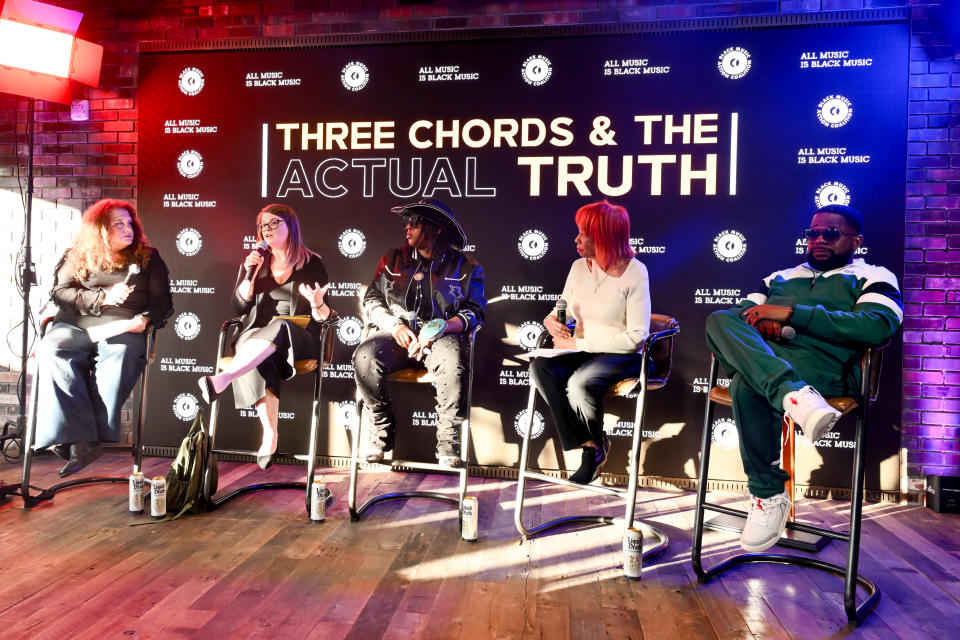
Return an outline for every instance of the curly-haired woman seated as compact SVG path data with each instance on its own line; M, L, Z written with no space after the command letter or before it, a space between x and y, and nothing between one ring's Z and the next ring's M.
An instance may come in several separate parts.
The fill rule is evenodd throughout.
M51 297L59 310L38 348L38 409L35 448L49 447L67 463L59 470L61 478L75 473L102 454L98 443L120 441L120 411L146 364L144 332L149 323L161 328L173 311L168 270L157 250L149 245L134 205L120 200L100 200L84 212L78 236L57 265Z

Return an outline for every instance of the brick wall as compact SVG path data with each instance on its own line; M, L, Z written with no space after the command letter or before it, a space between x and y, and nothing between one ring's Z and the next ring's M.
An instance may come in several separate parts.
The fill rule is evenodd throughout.
M61 1L52 4L86 12L80 35L106 46L100 89L87 91L91 109L90 122L74 123L63 106L39 103L34 245L43 247L44 262L38 261L38 274L50 273L49 256L56 256L64 247L82 209L96 199L106 197L135 198L137 126L136 94L137 50L139 41L286 37L352 33L600 23L912 6L913 28L910 75L910 109L905 208L906 226L904 294L906 301L903 372L903 442L906 474L913 477L931 473L960 475L960 199L960 60L945 36L939 1L907 0L777 0L643 2L634 0L529 0L517 2L418 2L407 0L250 1L226 2L134 0L114 3L117 8L103 8L104 3ZM0 261L5 275L0 280L0 304L9 309L0 328L9 332L19 320L19 302L10 277L22 233L13 132L16 120L21 141L26 104L3 95L0 99L0 219L8 222L0 233ZM0 407L15 415L15 385L20 361L0 343ZM19 332L13 331L13 343L19 346Z

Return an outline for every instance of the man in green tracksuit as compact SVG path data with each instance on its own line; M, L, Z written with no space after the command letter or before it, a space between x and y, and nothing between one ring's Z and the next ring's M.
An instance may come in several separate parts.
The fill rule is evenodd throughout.
M707 345L731 377L730 389L734 416L740 436L740 449L752 502L740 543L747 551L760 551L775 544L784 530L792 502L783 489L788 475L780 468L782 421L784 413L802 428L805 437L813 444L829 432L840 415L820 395L848 395L859 386L859 358L865 346L882 344L896 332L903 319L903 307L896 276L885 268L870 265L852 256L862 243L863 218L854 208L833 204L817 210L805 235L807 242L806 263L774 273L764 279L761 288L732 309L711 314L706 323Z

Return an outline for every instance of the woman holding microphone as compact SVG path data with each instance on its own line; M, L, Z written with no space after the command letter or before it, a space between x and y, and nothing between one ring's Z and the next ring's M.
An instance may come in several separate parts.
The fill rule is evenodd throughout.
M537 357L530 364L530 378L547 402L564 450L582 449L581 465L569 479L574 482L586 485L597 478L609 452L610 443L603 431L603 397L610 385L622 379L639 375L644 354L637 351L649 333L651 311L647 270L635 257L630 245L630 222L626 208L603 201L580 207L575 216L578 233L575 240L580 259L574 262L568 274L561 298L567 305L567 311L577 323L573 332L557 318L557 307L543 320L556 349L571 351L550 357Z
M234 310L242 316L242 330L236 341L234 358L222 372L198 380L203 399L209 403L232 383L236 409L255 407L264 434L257 455L258 465L265 470L272 465L278 442L279 393L282 383L295 375L295 360L315 358L318 350L320 323L330 317L332 311L324 299L330 281L321 258L303 244L299 221L293 209L283 204L271 204L261 210L256 217L258 248L249 253L241 267L232 299ZM285 316L306 315L310 316L305 328Z

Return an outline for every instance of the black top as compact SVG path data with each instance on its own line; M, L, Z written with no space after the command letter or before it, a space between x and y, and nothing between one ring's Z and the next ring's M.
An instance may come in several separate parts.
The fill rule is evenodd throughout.
M129 284L135 288L120 306L101 305L106 291L116 284L125 280L128 273L126 269L109 272L94 272L82 281L77 278L72 267L67 260L67 252L62 256L55 270L55 282L50 294L59 309L54 319L55 322L65 322L81 328L85 328L132 317L139 314L148 318L152 324L159 328L163 326L174 311L170 288L169 271L156 248L152 248L146 264L141 266L141 272L131 278Z
M294 269L290 277L282 284L278 284L269 271L271 257L268 253L254 282L253 297L250 301L243 301L237 294L237 288L242 283L246 270L241 266L232 300L234 311L243 317L243 330L266 326L275 315L311 315L311 306L308 300L301 296L298 289L301 283L323 286L329 282L329 277L320 257L314 253L301 269ZM315 323L312 318L308 331Z

